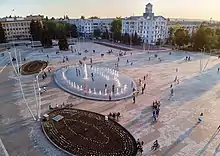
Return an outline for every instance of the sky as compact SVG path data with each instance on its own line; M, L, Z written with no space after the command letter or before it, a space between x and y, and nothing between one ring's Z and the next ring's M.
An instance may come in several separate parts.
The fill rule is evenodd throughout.
M208 20L211 18L214 20L220 20L220 0L0 0L0 17L9 16L9 15L24 16L37 14L41 14L46 15L49 17L62 17L67 14L71 18L78 18L82 15L86 17L96 16L101 17L115 17L117 16L126 17L134 15L142 15L145 9L145 5L149 2L153 4L153 12L157 15L161 15L167 18L178 18L199 19L203 19ZM13 12L12 10L16 10Z

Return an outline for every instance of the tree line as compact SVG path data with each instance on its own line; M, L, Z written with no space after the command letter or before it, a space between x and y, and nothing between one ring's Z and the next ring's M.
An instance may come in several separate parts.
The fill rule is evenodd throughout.
M70 37L76 38L77 36L78 38L77 28L75 25L67 23L58 22L53 20L49 20L46 18L43 22L37 21L32 20L30 26L30 33L34 41L41 41L42 46L45 47L52 47L52 39L58 39L59 41L59 45L61 50L65 50L68 49L67 39L65 38Z
M6 41L5 33L1 23L0 24L0 43L5 43Z
M171 27L169 30L169 37L167 41L168 44L175 45L179 47L181 49L195 51L209 51L215 49L220 49L220 29L218 28L212 28L207 25L203 24L201 24L197 29L192 31L192 34L189 34L188 30L185 29L180 27L180 26Z

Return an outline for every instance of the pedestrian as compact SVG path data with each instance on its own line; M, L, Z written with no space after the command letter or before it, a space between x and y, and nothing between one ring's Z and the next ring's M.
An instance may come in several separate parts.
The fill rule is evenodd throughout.
M177 75L174 80L174 82L176 82L178 78L177 79Z
M133 103L134 105L136 101L135 96L133 93Z
M153 112L153 118L155 122L157 120L156 115L156 110L154 108L153 110L152 114Z
M141 79L139 79L139 86L141 86Z
M144 87L142 87L142 94L144 94Z
M113 83L112 88L112 92L114 95L115 86Z
M111 94L109 94L109 101L111 101Z
M174 91L172 87L170 92L171 94L171 96L173 96Z
M198 119L198 122L201 122L203 119L203 113L201 113Z
M174 86L171 84L170 87L171 88Z
M158 107L157 106L156 113L157 119L159 116L160 108Z
M127 63L129 63L129 60L127 58Z
M146 84L145 82L143 87L144 87L145 90L146 88Z

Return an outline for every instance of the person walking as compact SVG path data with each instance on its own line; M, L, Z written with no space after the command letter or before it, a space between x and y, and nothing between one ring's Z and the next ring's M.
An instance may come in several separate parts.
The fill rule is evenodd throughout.
M198 122L201 122L203 119L203 114L202 112L198 118Z
M135 94L133 94L133 103L134 105L136 101L135 97Z
M154 108L153 110L152 114L153 112L153 118L155 122L157 119L156 114L156 110Z

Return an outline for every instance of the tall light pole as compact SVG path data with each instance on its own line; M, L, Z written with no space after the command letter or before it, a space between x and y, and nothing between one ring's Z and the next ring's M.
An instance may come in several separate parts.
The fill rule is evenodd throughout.
M37 81L35 79L33 85L34 91L36 102L36 108L37 118L38 116L38 102L36 89L35 84Z
M41 115L41 92L39 91L41 91L39 83L39 76L42 72L44 70L42 70L37 74L36 79L36 80L38 88L39 104L38 102L38 121L40 121Z
M11 54L12 53L8 52L9 54L10 60L12 65L14 69L14 71L16 75L16 77L19 79L15 79L19 81L21 91L23 99L24 99L25 104L28 109L34 120L36 120L36 119L32 111L29 106L29 104L28 104L24 94L23 87L21 81L21 77L20 72L19 74L17 70L16 72L16 69L12 61Z

